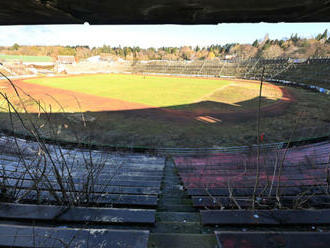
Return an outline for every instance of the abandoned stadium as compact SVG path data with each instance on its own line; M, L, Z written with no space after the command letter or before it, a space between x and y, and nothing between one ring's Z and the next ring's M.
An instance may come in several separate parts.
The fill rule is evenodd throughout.
M7 55L0 59L0 119L0 247L155 247L207 247L328 247L330 240L330 197L329 193L330 135L330 57L298 59L281 58L271 59L252 58L246 59L233 58L218 60L173 61L165 60L133 61L106 59L94 57L78 62L73 56L59 56L56 62L46 57L12 58ZM201 3L184 3L191 12L168 19L154 13L153 6L145 6L144 19L140 18L140 12L122 15L123 19L106 19L104 15L93 15L81 8L74 7L67 9L55 1L31 1L31 5L21 2L31 10L37 10L33 19L7 6L14 20L0 9L0 24L81 23L79 17L84 15L96 23L210 23L219 22L218 15L199 15L196 9ZM245 18L231 19L230 12L239 17L241 12L234 7L223 15L222 21L277 21L296 20L296 14L283 16L281 9L269 9L266 15L253 3L250 10L244 12ZM301 21L329 20L328 1L320 1L321 10L310 9L307 1L302 1L314 16L308 16L302 7ZM165 4L154 7L166 16L172 17ZM54 17L46 22L40 12ZM293 7L282 3L289 14ZM167 90L173 94L159 94ZM130 88L133 94L126 94ZM96 8L91 2L90 9Z

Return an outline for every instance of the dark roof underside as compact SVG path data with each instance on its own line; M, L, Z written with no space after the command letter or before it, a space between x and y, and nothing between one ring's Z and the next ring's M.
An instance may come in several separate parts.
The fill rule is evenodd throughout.
M85 22L92 24L211 24L237 22L317 22L330 22L330 0L8 0L4 0L0 2L0 25L47 24L81 24Z

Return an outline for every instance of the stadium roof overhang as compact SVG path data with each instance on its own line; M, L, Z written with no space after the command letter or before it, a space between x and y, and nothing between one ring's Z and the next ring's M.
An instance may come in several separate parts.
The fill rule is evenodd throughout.
M318 21L325 22L330 22L330 0L2 0L0 3L0 25L37 24L81 24L87 22L91 24L211 24L235 22L314 22Z

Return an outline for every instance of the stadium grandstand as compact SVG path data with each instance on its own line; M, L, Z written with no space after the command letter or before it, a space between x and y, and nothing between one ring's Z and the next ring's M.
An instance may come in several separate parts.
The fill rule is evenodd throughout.
M0 218L4 220L0 227L0 231L6 238L0 238L0 246L34 247L29 238L35 232L40 233L35 237L38 248L42 244L59 246L63 243L75 248L85 242L87 235L90 245L96 245L106 240L113 247L169 247L173 244L183 248L192 243L197 247L212 247L218 243L239 242L243 239L255 246L256 239L263 239L269 232L268 225L285 232L268 237L274 241L280 236L285 245L291 242L292 237L304 236L309 247L313 247L316 239L324 243L329 239L328 235L315 236L312 232L302 231L312 226L330 225L329 194L329 173L330 145L328 138L274 143L245 146L210 148L160 148L150 149L126 148L122 151L99 147L85 148L76 143L60 143L50 140L38 142L38 136L20 138L3 134L0 140L1 192ZM71 74L120 72L149 75L168 75L261 80L262 72L267 81L306 88L329 94L329 58L313 58L302 60L256 58L245 60L236 59L211 61L146 61L142 62L106 61L96 58L75 63L73 56L59 59L56 67ZM13 78L38 74L22 63L5 63L0 66L1 72ZM258 232L237 231L235 227L229 228L230 233L224 232L230 226L235 226L263 230ZM286 229L290 226L299 227L299 232L292 234ZM53 222L51 226L42 223ZM37 225L28 225L31 221Z
M115 248L251 248L256 247L327 248L330 242L330 170L329 118L322 118L322 129L315 126L296 128L302 115L292 117L294 130L282 130L288 139L272 142L265 141L260 129L262 90L263 85L291 87L314 94L313 97L330 97L330 57L301 59L279 58L270 59L260 58L243 59L230 55L223 59L178 61L160 60L145 61L116 59L110 56L103 54L79 61L73 56L58 56L57 61L47 56L17 57L13 55L0 55L1 110L0 115L9 124L0 131L0 247L47 247L86 248L90 247ZM146 134L158 142L151 132L152 126L145 117L156 119L159 110L163 114L156 126L170 119L182 126L199 118L205 122L195 122L216 137L210 130L214 122L221 127L223 120L208 116L197 116L175 111L181 104L188 108L193 104L179 102L170 108L144 103L131 110L133 100L111 99L115 103L126 108L111 110L82 110L79 99L75 99L80 110L63 111L69 97L58 103L52 92L62 96L74 90L59 88L46 86L46 80L41 83L24 82L29 79L59 79L65 82L70 74L82 85L80 74L97 74L140 76L142 80L151 75L166 75L188 78L234 79L257 84L259 95L251 98L249 104L260 104L249 112L256 122L251 125L254 135L250 144L238 146L178 147L175 142L169 147L148 147L135 145L135 140L144 138L134 136L127 127L130 117L140 120L150 133ZM45 24L155 24L216 24L224 22L301 22L330 21L330 1L244 1L240 0L226 1L128 1L14 1L0 2L0 25ZM131 142L125 145L93 143L94 133L88 131L90 126L106 135L100 119L92 116L91 112L105 114L107 120L123 114L123 118L115 124L104 122L110 134L119 127L124 127L124 135ZM59 112L52 112L52 106L32 97L27 100L23 98L20 89L24 83L31 89L37 89L60 106ZM75 92L97 107L102 103L110 105L105 96L92 96L92 92ZM279 106L296 106L295 98L287 99L286 90L280 91ZM163 135L173 136L174 131L164 124ZM234 122L228 122L241 136L245 135ZM84 84L97 90L95 79ZM18 99L16 107L5 89ZM308 136L313 128L318 129L313 139ZM73 138L65 132L73 127ZM316 115L309 114L309 118L316 122ZM27 109L38 104L33 113ZM236 103L221 104L234 108ZM158 97L156 90L151 90L154 98ZM230 115L232 109L226 109L225 114ZM179 140L186 137L178 135L174 137ZM296 130L301 140L295 139ZM127 92L134 87L128 84ZM240 119L244 111L237 113Z
M137 62L132 70L137 73L155 73L181 75L189 75L213 77L236 78L242 78L251 79L260 78L261 76L262 69L265 68L265 73L264 78L272 80L276 80L276 79L308 84L326 88L329 84L330 70L329 71L330 58L307 58L303 60L296 60L285 58L270 59L254 58L244 60L236 59L231 60L179 61L163 61Z

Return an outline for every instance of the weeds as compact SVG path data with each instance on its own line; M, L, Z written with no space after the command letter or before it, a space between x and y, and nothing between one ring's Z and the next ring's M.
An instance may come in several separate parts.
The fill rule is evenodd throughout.
M263 68L260 84L259 96L258 103L258 107L257 126L257 162L256 175L256 179L253 192L252 199L252 209L256 208L255 207L255 198L256 190L259 184L260 165L259 163L260 157L260 129L261 111L261 105L262 93L262 89L264 77L265 68Z
M284 153L282 156L282 158L279 165L279 169L278 176L277 181L278 179L278 184L276 190L276 199L280 208L281 208L280 193L280 182L285 159L286 159L286 156L289 150L290 145L295 134L295 132L298 126L299 122L300 121L302 116L303 116L303 112L302 111L296 120L296 123L293 129L289 139L287 143L285 150L284 148Z
M94 153L91 149L83 150L74 149L72 150L64 149L58 145L50 145L46 144L41 133L41 129L46 127L53 140L58 140L58 136L61 131L53 119L52 106L48 110L37 100L16 86L11 80L7 78L8 81L15 94L18 104L14 104L11 97L0 91L1 98L7 105L7 109L12 131L15 131L14 118L18 120L23 129L34 139L37 150L30 153L28 157L25 155L29 145L18 141L17 137L12 137L9 142L12 148L20 162L22 167L15 165L9 175L5 165L1 167L1 185L2 199L12 200L16 202L26 201L31 195L39 203L45 200L53 201L57 204L70 206L77 205L86 205L95 204L101 195L107 192L107 188L110 186L113 179L118 173L121 166L112 161L110 161L106 155L101 153L94 157ZM37 106L38 112L37 118L29 114L28 108L25 102L32 103ZM112 168L110 176L101 180L105 166ZM81 113L81 122L80 133L86 126L86 121L83 113ZM81 142L78 131L74 135L77 143ZM17 106L19 106L25 115L24 119ZM65 112L63 107L58 101L57 103L61 110ZM43 123L39 125L42 116ZM76 99L78 106L80 107L78 99ZM70 123L68 119L66 123Z

